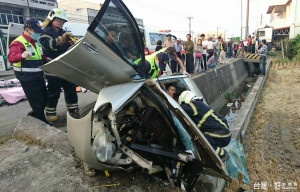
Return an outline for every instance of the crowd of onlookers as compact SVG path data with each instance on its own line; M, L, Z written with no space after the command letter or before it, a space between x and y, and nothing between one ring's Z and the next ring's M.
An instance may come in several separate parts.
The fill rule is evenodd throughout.
M226 43L220 35L216 40L211 37L205 38L205 34L201 34L199 39L197 39L196 43L193 42L190 34L186 34L186 41L182 42L179 38L174 42L173 42L170 34L167 35L167 39L164 43L161 40L157 41L157 46L155 51L158 51L163 48L168 47L175 47L177 57L182 60L185 65L186 71L191 74L202 72L206 72L210 69L214 69L217 65L225 63L226 58L244 57L246 52L254 54L260 54L259 49L261 48L262 40L257 36L253 36L249 35L247 39L241 40L230 38ZM171 60L170 64L171 64L172 73L179 72L180 69L177 65L176 61Z

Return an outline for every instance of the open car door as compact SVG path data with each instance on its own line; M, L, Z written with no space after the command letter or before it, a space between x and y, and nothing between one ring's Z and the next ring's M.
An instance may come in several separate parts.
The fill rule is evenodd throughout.
M96 93L98 93L102 88L114 85L144 79L140 73L140 66L144 59L144 46L143 39L138 26L134 18L124 3L120 0L106 0L95 18L89 27L84 37L76 44L65 53L45 65L41 67L46 73L50 73L76 84L84 87ZM134 60L141 59L140 65L135 64Z

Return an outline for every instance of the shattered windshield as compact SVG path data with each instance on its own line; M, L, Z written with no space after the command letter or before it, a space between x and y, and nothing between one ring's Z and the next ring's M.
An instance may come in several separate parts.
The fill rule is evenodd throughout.
M112 0L109 5L102 17L100 19L97 25L94 30L94 33L104 41L110 47L118 54L131 64L134 64L135 60L142 57L142 55L138 45L139 45L138 37L134 31L134 27L132 22L129 16L125 10L119 4Z

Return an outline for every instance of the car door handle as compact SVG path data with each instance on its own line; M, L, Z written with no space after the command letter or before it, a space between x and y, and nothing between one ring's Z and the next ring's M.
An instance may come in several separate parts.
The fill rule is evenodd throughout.
M92 47L89 43L85 42L83 42L83 45L90 51L95 54L99 55L99 52Z

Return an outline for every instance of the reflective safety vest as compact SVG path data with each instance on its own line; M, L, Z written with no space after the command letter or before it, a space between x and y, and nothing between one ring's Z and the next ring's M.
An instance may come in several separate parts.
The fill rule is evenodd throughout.
M155 52L150 55L148 55L144 58L150 63L150 69L148 74L149 76L149 78L154 78L158 77L160 70L159 66L156 66L155 62L155 58L158 53L163 52L168 48L164 48L162 49L158 50L160 51Z
M215 112L201 101L199 100L194 100L187 104L185 103L181 104L181 106L184 110L191 118L203 134L207 135L213 138L224 138L231 137L231 134L226 119Z
M155 58L158 52L157 52L155 53L154 53L150 55L146 56L146 58L145 58L150 64L150 69L148 73L149 77L150 78L154 78L158 77L160 70L159 65L158 67L155 63Z
M27 81L32 80L43 79L43 73L42 69L39 68L39 66L43 65L42 56L40 50L40 48L37 42L35 44L36 48L22 36L20 36L17 38L12 42L17 41L23 44L25 48L25 50L33 54L32 55L31 57L26 59L22 59L20 62L14 63L13 64L14 71L17 78L18 79L22 81Z

